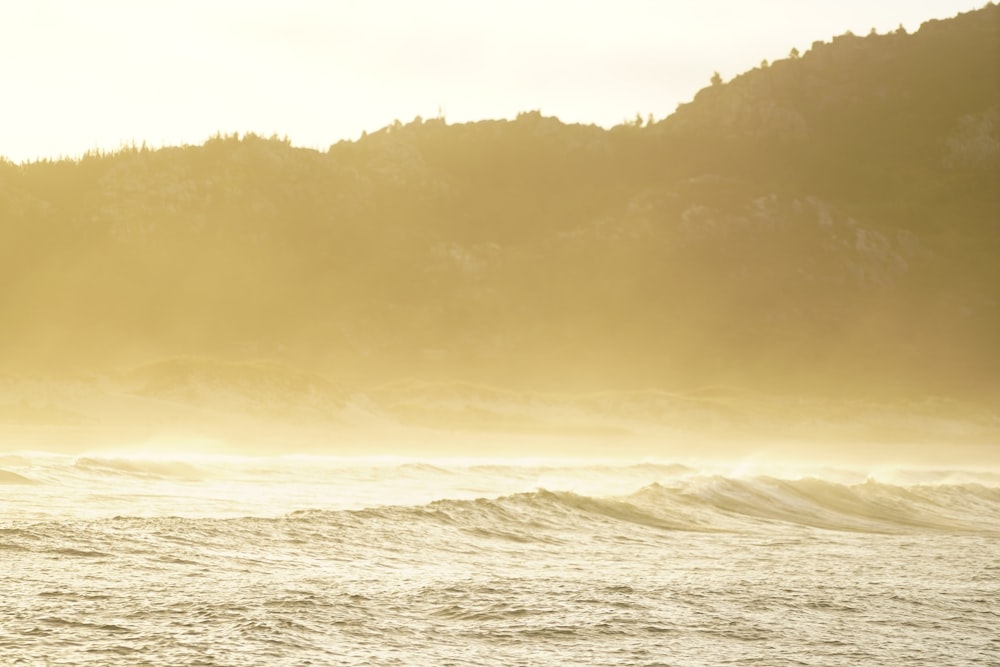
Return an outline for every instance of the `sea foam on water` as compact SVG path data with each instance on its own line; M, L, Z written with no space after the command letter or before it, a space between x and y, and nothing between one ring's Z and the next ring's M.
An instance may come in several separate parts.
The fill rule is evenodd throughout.
M16 664L416 664L716 664L737 658L763 664L990 664L1000 660L995 621L1000 605L1000 477L994 472L946 470L783 470L775 476L717 465L625 462L296 458L72 456L29 454L0 455L0 552L2 556L0 657Z

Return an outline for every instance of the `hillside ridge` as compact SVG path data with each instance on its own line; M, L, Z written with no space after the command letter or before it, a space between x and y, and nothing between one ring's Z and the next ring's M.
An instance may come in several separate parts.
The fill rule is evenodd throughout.
M724 385L765 392L819 395L1000 397L1000 166L1000 8L992 4L951 19L927 22L915 34L846 35L708 87L661 121L608 128L567 124L530 110L513 119L451 124L440 118L399 123L321 152L254 135L219 135L198 146L93 153L79 159L0 165L0 373L25 376L117 369L175 357L211 358L233 363L267 359L354 385L373 386L414 377L427 382L472 382L519 390L573 392Z

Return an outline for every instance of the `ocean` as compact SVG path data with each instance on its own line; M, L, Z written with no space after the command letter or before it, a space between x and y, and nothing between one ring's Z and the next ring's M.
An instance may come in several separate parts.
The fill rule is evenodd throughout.
M26 452L0 455L0 664L7 665L801 665L1000 665L1000 471L982 470L776 466L752 463L590 460L286 456L67 455Z

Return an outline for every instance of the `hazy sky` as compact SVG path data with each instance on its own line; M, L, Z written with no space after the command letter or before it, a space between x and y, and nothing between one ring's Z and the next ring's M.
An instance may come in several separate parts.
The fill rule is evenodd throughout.
M895 29L900 23L913 32L923 20L948 17L984 5L986 0L687 0L421 0L240 0L1 0L0 11L0 155L18 161L43 156L78 155L92 147L113 148L130 141L164 144L199 143L217 131L288 135L295 144L318 147L418 115L433 118L441 108L449 122L514 116L520 111L537 109L566 121L614 125L639 113L661 118L692 97L717 70L727 79L756 65L849 30L859 34Z

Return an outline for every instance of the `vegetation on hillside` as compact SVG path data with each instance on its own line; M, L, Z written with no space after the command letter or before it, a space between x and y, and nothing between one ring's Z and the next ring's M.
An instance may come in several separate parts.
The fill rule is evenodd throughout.
M338 381L373 384L410 377L564 391L640 387L681 388L722 383L766 391L823 394L1000 394L1000 88L1000 8L993 4L950 20L928 22L916 34L846 35L707 88L665 120L604 128L567 124L533 111L511 120L448 125L442 118L400 123L318 153L276 138L217 136L200 145L150 150L141 146L69 160L0 165L0 371L32 373L111 369L184 354L240 362L265 358L318 372Z

